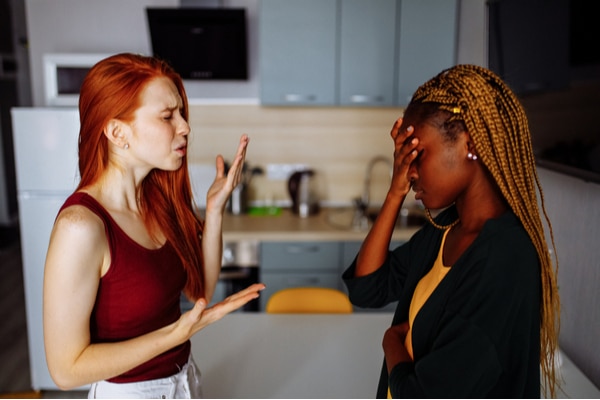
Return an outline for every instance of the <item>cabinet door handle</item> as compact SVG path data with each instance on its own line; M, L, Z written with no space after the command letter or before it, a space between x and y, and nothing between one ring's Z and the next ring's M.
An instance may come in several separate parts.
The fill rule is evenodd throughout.
M295 277L286 279L286 285L291 286L315 286L319 284L320 283L320 279L318 277L314 276L310 276L308 277Z
M317 245L305 246L291 245L286 247L286 252L292 254L312 253L316 253L320 251L319 245L318 247Z
M359 104L370 103L374 104L376 103L380 103L384 101L384 96L380 95L373 96L356 94L350 96L350 101L353 103L361 103Z
M312 94L306 95L299 94L293 93L283 94L283 98L285 102L291 103L308 102L312 102L316 101L317 96Z

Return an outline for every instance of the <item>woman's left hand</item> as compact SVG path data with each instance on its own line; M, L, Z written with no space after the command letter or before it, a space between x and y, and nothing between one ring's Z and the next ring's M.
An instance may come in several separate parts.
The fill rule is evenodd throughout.
M176 327L180 328L185 335L181 340L187 340L194 334L205 327L221 319L226 315L242 307L249 302L259 297L260 292L265 289L265 285L261 283L256 283L229 296L223 300L207 308L207 301L204 299L197 300L193 308L182 315L175 325Z
M388 373L393 369L393 367L402 362L411 362L412 360L405 346L405 341L409 328L408 320L402 323L391 327L385 332L382 344L385 356Z
M245 133L240 139L236 155L226 175L225 172L225 163L222 155L218 155L216 161L216 176L207 193L207 212L210 210L217 210L223 212L228 199L234 189L241 181L246 152L249 141L249 138Z

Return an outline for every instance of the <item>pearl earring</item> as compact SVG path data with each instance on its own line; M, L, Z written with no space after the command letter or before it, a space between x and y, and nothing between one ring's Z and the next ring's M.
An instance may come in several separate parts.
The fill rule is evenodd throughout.
M127 142L124 146L124 148L126 151L129 147L129 145Z
M477 155L474 154L470 152L467 154L467 158L474 161L478 159Z

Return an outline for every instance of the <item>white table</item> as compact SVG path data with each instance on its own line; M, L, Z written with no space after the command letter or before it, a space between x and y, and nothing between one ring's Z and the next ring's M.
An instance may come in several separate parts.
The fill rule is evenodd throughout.
M383 359L381 340L392 319L392 313L357 313L346 315L300 314L290 315L257 313L234 313L199 332L192 340L193 355L203 375L204 397L209 398L374 398ZM561 353L562 359L563 392L558 395L564 398L600 398L600 392L577 368L565 355Z
M199 332L192 340L193 355L203 375L203 389L205 398L374 398L383 357L381 342L382 336L392 319L389 313L357 313L348 315L300 314L291 315L256 313L234 313Z
M562 393L560 390L557 394L557 398L585 399L600 399L600 391L577 367L561 350L559 357L561 380L561 385Z

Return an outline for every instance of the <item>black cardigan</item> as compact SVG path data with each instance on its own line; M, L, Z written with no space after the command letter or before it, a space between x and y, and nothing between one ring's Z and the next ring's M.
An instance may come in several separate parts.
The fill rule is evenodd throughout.
M416 316L412 329L414 362L401 363L394 367L389 378L384 362L377 392L377 398L386 398L388 385L393 397L476 398L496 397L511 398L540 398L540 268L537 253L528 235L514 214L509 211L499 218L487 221L479 235L450 270ZM409 306L417 283L432 267L441 243L443 232L428 224L417 232L409 241L390 252L384 264L371 275L354 278L355 260L343 275L352 302L357 306L377 308L398 300L392 325L407 321ZM435 219L441 224L447 224L456 219L456 209L450 208Z

